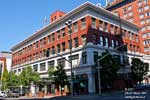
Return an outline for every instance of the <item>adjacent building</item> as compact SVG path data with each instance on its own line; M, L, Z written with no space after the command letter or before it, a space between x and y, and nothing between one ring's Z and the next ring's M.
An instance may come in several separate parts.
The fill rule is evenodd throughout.
M96 56L107 50L113 55L117 57L123 65L127 60L131 61L131 57L143 57L140 53L139 34L139 27L102 8L91 3L87 2L67 13L61 11L57 11L53 13L50 17L51 22L40 30L34 33L30 36L21 42L11 48L12 54L12 70L18 75L26 66L31 65L35 71L39 73L42 81L45 85L39 87L39 91L42 87L45 91L45 93L50 93L54 92L54 87L52 83L47 81L48 79L48 68L57 66L59 64L64 65L68 78L71 74L70 69L70 63L66 60L72 60L73 69L73 73L77 80L73 87L76 88L81 92L94 93L96 92L97 86L96 68L94 67L96 60ZM127 53L124 54L123 52L116 50L116 48L125 45L123 44L127 45ZM125 68L117 72L121 74L124 73L128 74L130 71L128 66L123 67ZM70 28L64 24L69 20L72 20L71 28ZM84 89L80 90L81 89L77 87L82 83L84 85ZM70 56L70 49L68 48L72 48L71 57ZM117 86L124 85L126 84L115 83L119 85ZM71 38L72 42L70 42L70 33L71 31Z
M113 0L113 2L109 3L107 7L105 8L108 10L112 12L117 15L121 16L122 18L127 20L135 24L140 27L139 38L140 36L140 44L141 52L146 54L150 54L150 0Z
M0 51L0 77L1 77L4 70L5 69L7 69L9 72L11 69L11 61L12 61L11 57L12 59L11 52L2 51L1 53Z

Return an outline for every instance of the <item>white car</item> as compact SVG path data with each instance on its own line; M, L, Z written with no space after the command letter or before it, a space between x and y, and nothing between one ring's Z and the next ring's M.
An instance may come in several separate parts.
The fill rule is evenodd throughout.
M7 97L7 93L3 91L0 91L0 97Z

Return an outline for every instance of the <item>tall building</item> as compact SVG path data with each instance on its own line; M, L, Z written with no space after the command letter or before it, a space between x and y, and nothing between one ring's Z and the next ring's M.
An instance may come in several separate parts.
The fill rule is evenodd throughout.
M4 70L5 69L7 69L9 72L11 69L11 61L12 61L11 57L12 59L11 52L2 51L1 53L0 51L0 77L1 77Z
M57 66L59 64L64 65L68 77L71 75L70 64L67 60L72 60L72 69L74 76L76 76L77 80L74 86L78 91L82 91L90 93L95 93L97 88L97 80L96 76L97 69L93 66L96 62L95 58L107 49L112 55L117 57L122 64L127 60L134 56L139 57L143 57L140 55L139 38L138 39L139 32L139 28L135 25L123 19L100 7L88 2L86 2L68 13L64 14L66 13L60 11L54 12L50 18L51 21L49 25L46 26L37 32L36 32L29 37L24 40L11 48L12 54L12 70L18 75L27 65L31 65L35 71L39 73L43 83L44 82L44 86L38 88L45 88L45 93L52 93L54 87L51 82L44 81L48 79L48 68ZM121 52L115 49L122 46L126 44L128 48L127 53L125 55ZM64 25L68 20L72 20L71 27ZM80 86L81 82L84 86L84 89L80 90L81 89L76 86ZM125 73L129 74L130 70L125 70L119 73ZM71 57L70 56L70 49L68 48L72 48ZM120 86L125 84L115 83ZM69 41L71 36L72 42ZM123 32L125 34L120 34ZM128 65L127 68L128 69Z
M111 11L117 15L119 15L123 18L135 24L140 27L140 36L139 34L140 40L140 44L141 52L146 54L150 54L150 0L113 0L113 2L109 3L106 8L107 10Z

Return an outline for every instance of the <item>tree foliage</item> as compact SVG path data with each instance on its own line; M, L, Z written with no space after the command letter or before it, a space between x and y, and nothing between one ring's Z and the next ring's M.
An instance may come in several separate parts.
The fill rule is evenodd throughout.
M20 73L19 77L20 83L21 84L19 85L28 86L32 83L31 82L35 83L39 82L40 78L39 74L37 72L33 71L34 70L30 67L32 66L28 66Z
M8 70L6 69L5 68L2 74L1 80L2 84L2 88L0 89L5 90L8 88L8 82L7 84L8 80Z
M60 65L56 67L56 69L55 71L53 67L49 67L48 74L49 72L49 78L56 84L54 85L59 85L61 88L65 86L67 83L68 82L66 74L64 67L65 66ZM61 92L62 94L62 91Z
M132 64L131 68L132 78L137 81L141 83L141 81L142 81L144 76L146 75L149 70L149 64L147 63L142 62L139 58L132 58L132 60L131 64Z
M19 78L14 72L10 71L8 74L8 78L7 83L8 81L8 86L18 86L20 82L19 79Z
M102 86L105 88L109 87L107 86L111 87L112 85L113 80L117 77L117 72L120 68L120 61L116 58L115 58L107 51L105 52L103 52L101 57L100 58L104 56L104 55L108 55L107 56L103 58L100 62L101 70L100 71L102 83Z

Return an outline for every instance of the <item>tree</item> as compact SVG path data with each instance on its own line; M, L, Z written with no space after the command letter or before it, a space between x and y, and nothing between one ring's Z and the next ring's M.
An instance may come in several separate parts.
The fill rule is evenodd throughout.
M49 77L53 82L54 80L55 85L56 85L60 86L61 90L61 96L62 94L62 87L64 87L67 83L68 82L66 74L64 67L65 66L62 66L61 64L55 68L57 69L55 70L51 67L49 67L48 74L49 72Z
M131 71L132 77L135 81L140 83L141 85L141 81L142 81L144 76L146 75L149 70L149 64L147 63L142 62L139 58L132 58L132 60L131 65L132 63L131 67Z
M31 83L31 82L35 83L39 82L40 78L40 77L38 73L34 71L33 70L31 67L32 66L27 66L21 73L19 76L20 84L21 85L25 86L29 86Z
M101 76L102 86L105 88L112 87L112 83L115 78L116 78L117 74L117 72L120 68L120 60L118 60L118 59L113 57L108 51L104 52L103 52L101 57L98 58L100 58L104 56L104 55L108 55L107 56L103 58L100 62L101 69L100 72Z
M14 72L10 71L8 74L8 79L7 77L8 81L7 79L8 85L9 86L18 86L20 81L19 82L19 78Z
M8 88L8 82L7 84L8 78L8 70L5 68L3 73L2 74L1 80L2 84L2 88L0 89L5 90Z

